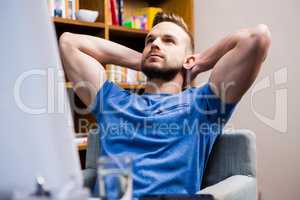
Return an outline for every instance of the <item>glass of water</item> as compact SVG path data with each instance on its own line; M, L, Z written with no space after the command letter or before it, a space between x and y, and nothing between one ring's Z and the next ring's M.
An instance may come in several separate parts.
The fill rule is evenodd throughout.
M99 194L101 200L132 200L132 161L131 157L127 156L110 156L112 157L105 156L101 156L98 161L98 168Z

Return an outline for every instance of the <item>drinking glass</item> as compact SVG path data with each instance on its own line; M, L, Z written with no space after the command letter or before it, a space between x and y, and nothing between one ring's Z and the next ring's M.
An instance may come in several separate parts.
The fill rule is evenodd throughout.
M132 200L132 161L131 157L127 156L101 156L98 161L98 167L97 169L99 185L99 194L101 200Z

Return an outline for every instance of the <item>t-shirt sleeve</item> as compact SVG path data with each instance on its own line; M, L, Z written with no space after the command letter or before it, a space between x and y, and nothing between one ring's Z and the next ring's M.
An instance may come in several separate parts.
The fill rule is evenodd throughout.
M111 81L107 80L103 83L103 85L102 86L97 93L97 94L92 104L90 109L91 113L95 115L96 116L101 112L102 112L105 106L106 101L107 102L113 98L122 98L122 94L123 95L129 92L122 88L121 88L117 85Z
M195 88L194 104L195 108L194 109L196 116L204 118L209 122L212 123L220 123L225 124L231 116L233 111L236 106L238 102L230 103L226 103L224 102L217 96L215 94L212 90L210 85L208 83L203 86L198 88Z

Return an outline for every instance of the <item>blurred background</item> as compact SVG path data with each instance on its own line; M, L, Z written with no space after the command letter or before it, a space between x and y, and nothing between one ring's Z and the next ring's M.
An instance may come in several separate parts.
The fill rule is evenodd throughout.
M272 36L272 44L268 56L256 81L239 104L232 118L227 125L227 128L238 128L249 129L256 133L257 141L258 167L258 188L260 199L265 200L280 200L284 199L293 200L300 199L300 162L299 158L300 140L300 122L299 124L300 114L299 109L300 103L299 80L300 68L299 54L300 38L299 14L300 1L296 0L288 0L284 1L272 0L254 0L250 1L230 0L225 1L217 0L194 0L195 26L195 36L197 52L203 51L217 41L228 34L242 28L252 27L258 24L263 23L269 26ZM197 82L200 83L207 80L210 72L197 76Z

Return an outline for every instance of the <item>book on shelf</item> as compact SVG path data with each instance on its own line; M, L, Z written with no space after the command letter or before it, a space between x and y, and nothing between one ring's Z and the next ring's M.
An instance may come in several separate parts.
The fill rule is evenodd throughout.
M155 16L158 12L162 12L162 9L157 7L147 7L149 8L145 8L144 11L146 13L148 21L147 22L147 30L150 30L152 27L153 21Z
M72 19L76 19L76 8L78 8L78 6L76 6L76 1L74 0L66 0L66 6L65 4L66 12L66 18Z
M119 25L119 19L118 15L119 15L118 11L117 2L116 0L110 0L109 3L110 1L110 5L111 19L112 25Z
M162 12L162 9L158 7L145 7L141 9L136 9L134 15L139 16L145 16L146 18L146 23L145 28L146 30L150 30L152 26L155 15L159 12Z
M118 17L119 25L121 26L123 21L124 9L124 1L122 0L117 0L118 13Z
M142 72L138 71L128 68L121 66L110 64L106 66L106 69L108 80L119 83L138 84L142 84L146 82L146 77Z
M111 25L122 25L123 18L124 4L123 0L109 0L108 3L108 10L110 11L110 15L108 17L108 24Z
M152 26L153 20L157 12L163 11L161 10L163 9L156 7L145 7L140 9L136 9L136 10L132 16L125 16L124 11L124 0L109 0L108 3L108 10L110 11L110 15L108 17L108 24L111 25L117 25L124 26L130 28L140 29L145 30L149 30Z
M133 16L123 16L124 20L122 23L122 25L130 28L133 28L145 30L150 30L152 27L153 22L154 18L157 13L162 11L162 9L158 7L143 7L145 8L137 9L133 12Z
M76 19L76 13L78 12L79 8L79 0L47 0L50 16L55 17L59 17L72 19Z

